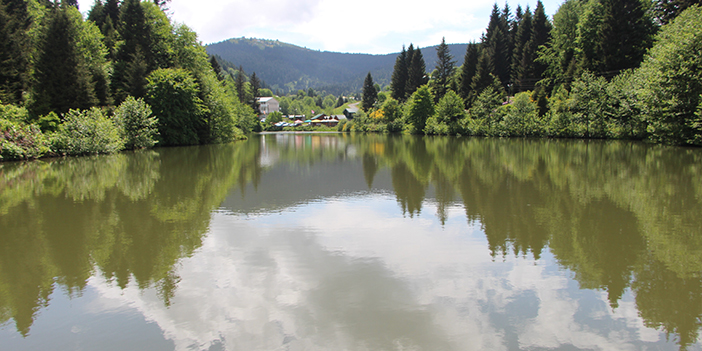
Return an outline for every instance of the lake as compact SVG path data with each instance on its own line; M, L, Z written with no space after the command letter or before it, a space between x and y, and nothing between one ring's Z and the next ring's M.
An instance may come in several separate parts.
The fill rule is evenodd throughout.
M702 150L612 141L498 139L300 133L255 135L246 141L222 145L157 149L111 155L0 164L0 350L582 350L701 350L702 288Z

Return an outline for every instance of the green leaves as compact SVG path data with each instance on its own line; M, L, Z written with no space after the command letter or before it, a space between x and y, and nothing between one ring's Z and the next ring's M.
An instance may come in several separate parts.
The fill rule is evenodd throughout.
M160 141L162 145L193 145L198 144L206 126L203 119L208 111L199 97L200 87L188 71L181 69L160 69L151 73L148 79L146 99L152 107L154 114L159 120Z

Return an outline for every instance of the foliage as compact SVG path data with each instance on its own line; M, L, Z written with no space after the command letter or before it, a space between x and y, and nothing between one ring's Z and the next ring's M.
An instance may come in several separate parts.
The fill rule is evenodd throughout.
M450 134L454 135L463 133L459 123L465 118L465 114L463 101L458 94L451 90L449 90L439 102L436 106L435 112L427 121L424 130L425 134L430 134L445 135Z
M115 124L113 120L105 116L101 110L95 107L88 110L70 110L66 115L64 121L57 132L52 138L52 147L56 152L71 155L80 155L102 153L113 153L123 149L124 145L124 141L121 137L120 128Z
M408 132L414 134L423 132L428 118L434 114L435 109L433 101L433 97L427 85L423 85L414 92L407 103L405 118L406 125L405 127Z
M603 77L598 77L587 71L582 74L580 78L573 83L573 87L570 95L571 103L571 110L576 123L583 127L578 134L587 138L603 138L608 136L608 127L612 114L611 109L611 105L607 89L608 83Z
M284 115L280 112L276 111L271 113L266 117L266 124L274 124L282 121L282 116Z
M373 107L376 102L378 98L378 93L374 86L372 77L369 71L364 81L363 90L363 100L362 105L363 109L367 112Z
M656 44L635 74L638 87L638 95L642 105L641 111L647 123L651 141L676 144L693 144L700 145L702 130L696 120L695 113L702 99L699 98L702 93L702 7L694 6L687 9L670 23L664 27L656 38Z
M499 133L502 136L537 137L544 136L545 132L543 121L539 116L536 102L531 99L531 92L519 92L510 103L499 107L497 113L502 117L498 127Z
M404 101L406 97L405 91L407 83L408 75L408 71L407 52L403 44L402 50L396 59L392 75L391 86L392 96L395 100Z
M79 47L80 38L79 33L81 20L74 21L77 10L73 7L54 9L51 15L40 45L40 55L36 63L33 90L30 104L32 112L36 115L43 115L53 111L60 113L66 113L70 109L81 108L85 109L98 103L95 94L94 84L87 68L90 56L86 57L82 55L93 51L85 46Z
M9 160L27 159L40 157L50 152L48 141L41 131L39 127L35 125L28 125L14 120L6 119L0 116L0 160L4 161Z
M206 125L204 119L207 112L202 100L198 96L200 91L197 83L188 71L181 69L159 69L150 74L148 78L146 101L151 105L154 115L158 119L159 143L164 146L177 145L190 145L199 144Z
M156 138L158 134L158 120L152 116L152 112L150 106L141 99L135 99L130 96L114 110L114 116L115 122L120 129L121 136L125 143L124 147L129 150L153 147L157 142Z
M451 80L454 74L455 68L455 63L451 54L448 46L445 42L445 38L442 38L441 44L436 48L437 60L435 73L432 77L433 81L432 83L435 102L437 102L444 97L444 96L451 87Z
M470 135L483 136L490 136L499 135L497 125L500 121L500 117L497 113L497 108L502 105L504 99L504 95L501 90L501 86L497 84L493 84L485 89L477 98L475 102L469 111L468 116L462 121L462 128L466 130Z
M37 123L43 132L47 133L48 132L53 132L57 131L60 125L61 121L57 114L53 111L45 115L40 117L37 121Z

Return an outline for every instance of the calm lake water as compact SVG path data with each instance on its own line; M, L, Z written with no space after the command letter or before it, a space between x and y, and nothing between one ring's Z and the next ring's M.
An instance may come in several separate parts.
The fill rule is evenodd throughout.
M618 142L319 134L264 134L233 144L161 149L115 155L0 164L0 349L5 350L640 350L701 350L702 290L702 150Z

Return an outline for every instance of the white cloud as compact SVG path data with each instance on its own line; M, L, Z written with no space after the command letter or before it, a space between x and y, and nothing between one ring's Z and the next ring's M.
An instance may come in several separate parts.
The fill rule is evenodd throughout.
M400 2L389 0L360 0L347 2L332 0L262 0L258 1L242 0L225 1L221 0L172 0L169 5L172 19L187 25L197 32L201 41L211 43L233 38L254 37L265 39L274 39L317 50L382 54L400 51L403 44L413 43L422 47L440 44L442 36L446 38L447 43L465 43L478 39L487 25L494 0L457 1L453 0L439 0L429 1L411 0ZM561 2L560 0L544 0L547 14L554 14ZM79 1L82 11L86 12L92 5L93 0ZM533 9L536 1L523 1ZM516 9L517 1L510 1L510 6ZM504 2L498 2L498 6L504 6Z
M177 350L206 349L219 342L227 349L265 350L272 349L416 349L507 350L509 336L523 348L557 348L567 344L582 348L627 350L637 348L637 340L657 341L661 333L645 327L637 314L630 294L623 299L617 312L610 310L604 293L585 293L600 306L594 315L584 317L580 308L582 292L569 281L569 273L553 268L553 258L546 253L542 259L506 257L504 262L494 262L485 247L486 240L478 225L466 225L464 212L460 206L449 208L449 218L442 227L434 217L435 205L425 201L421 215L408 219L399 214L394 197L389 195L370 195L353 199L329 199L253 219L220 212L213 214L209 232L198 252L182 261L176 270L181 279L168 309L152 290L140 291L134 283L123 291L99 278L92 278L90 282L110 307L117 299L137 310L149 321L157 323L167 339L173 340ZM626 328L612 331L592 328L599 322L609 326L612 320L622 321ZM533 306L520 316L510 315L510 309ZM495 315L509 316L509 326L495 321ZM381 328L392 324L398 328Z

